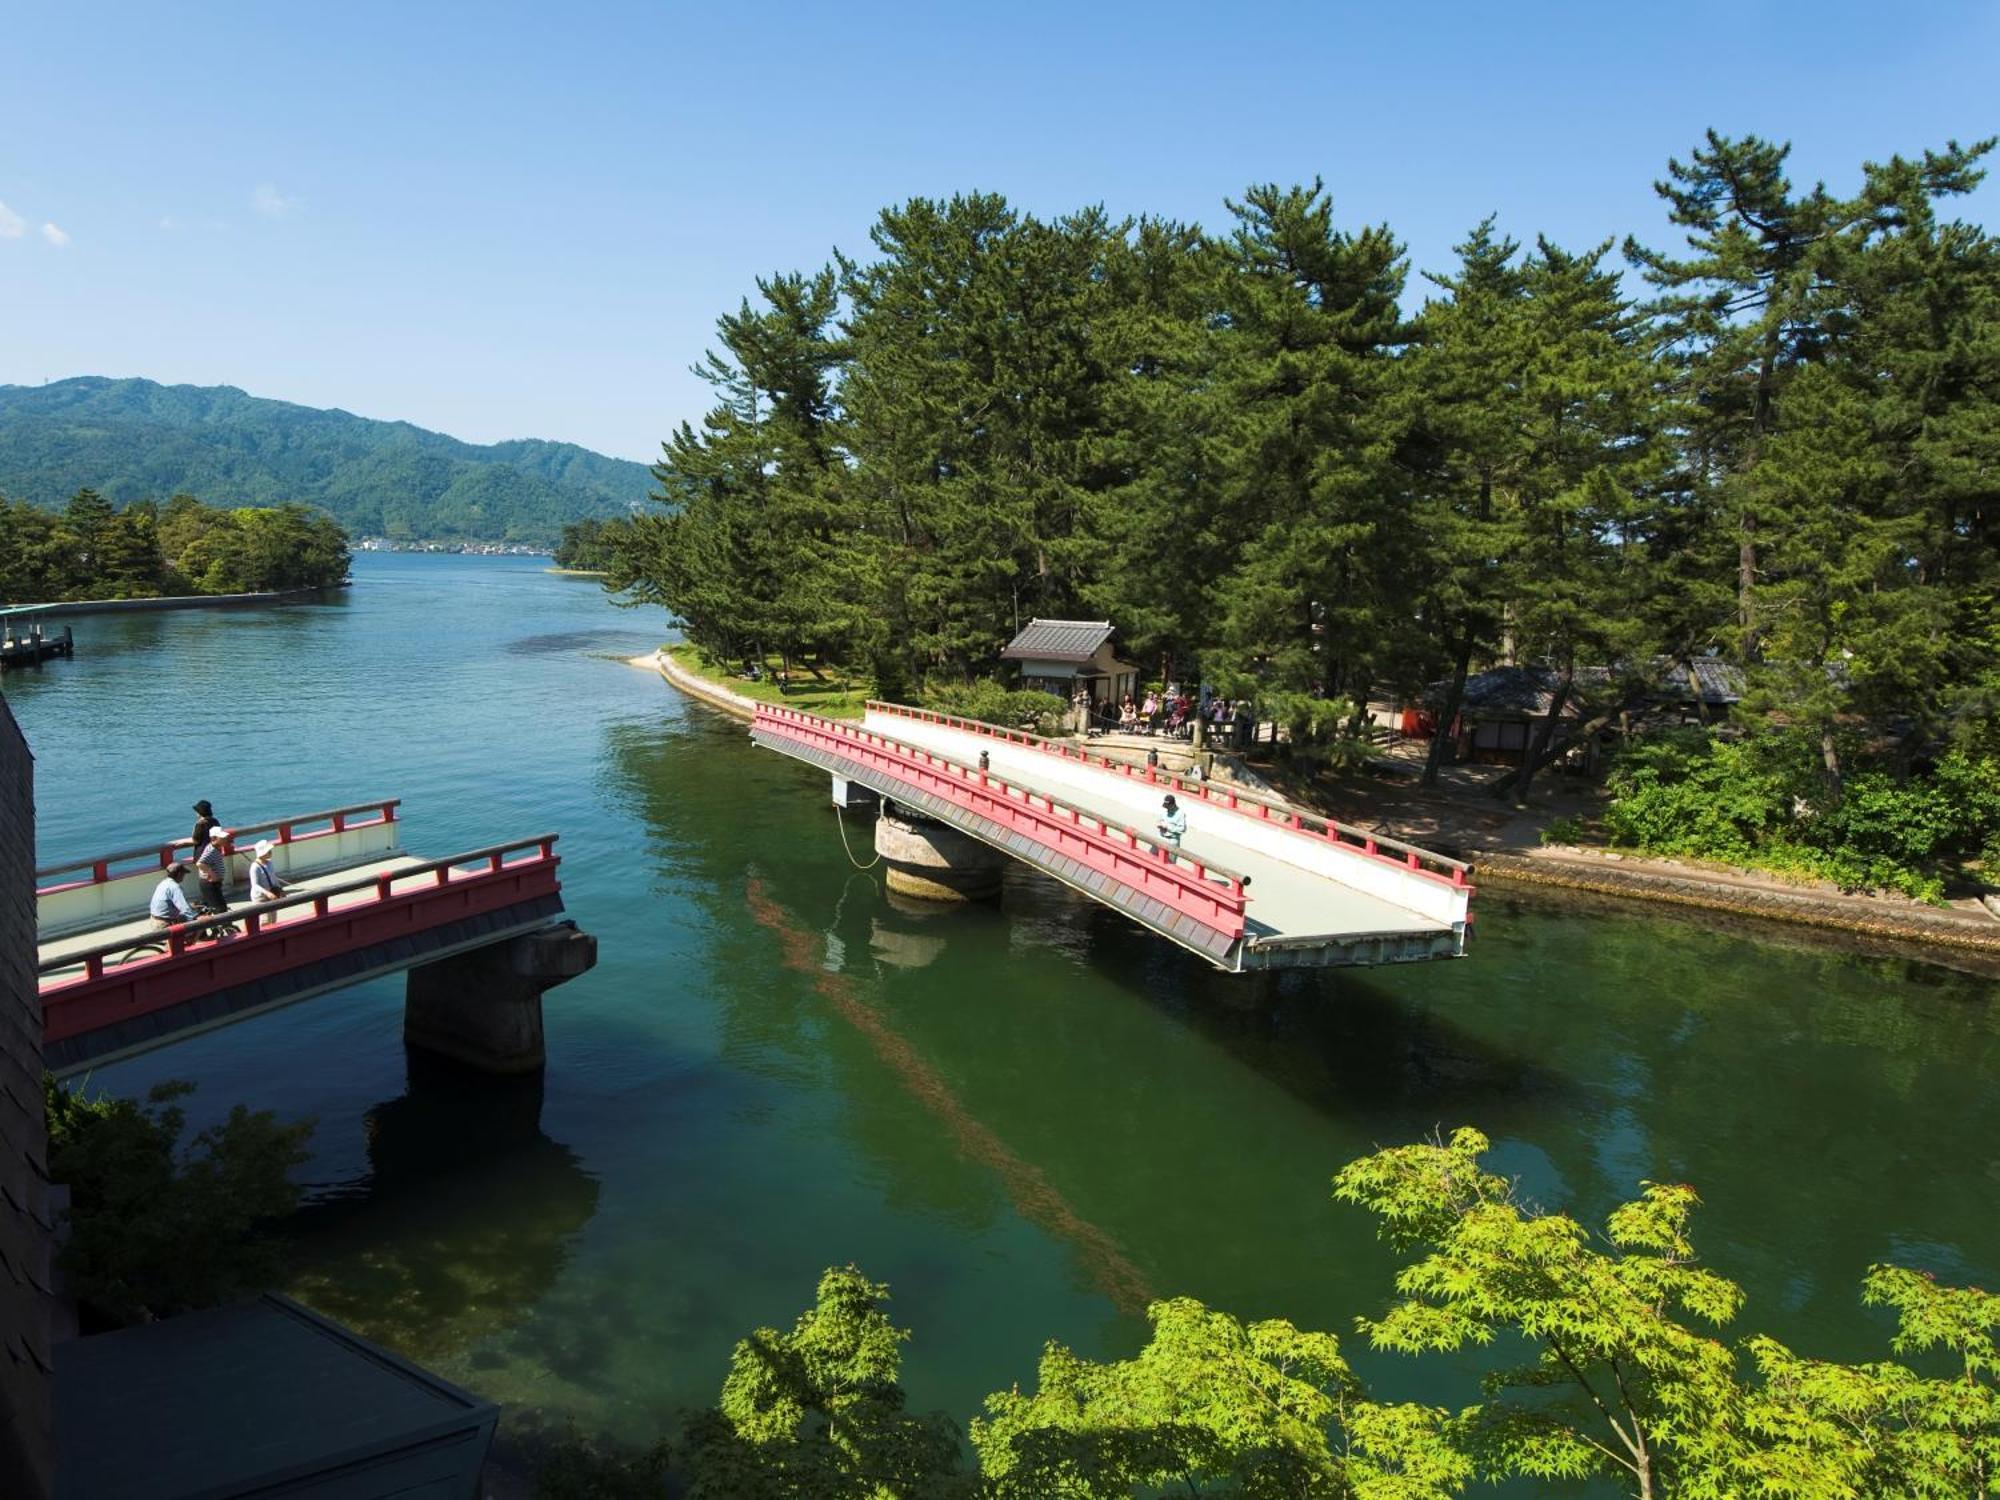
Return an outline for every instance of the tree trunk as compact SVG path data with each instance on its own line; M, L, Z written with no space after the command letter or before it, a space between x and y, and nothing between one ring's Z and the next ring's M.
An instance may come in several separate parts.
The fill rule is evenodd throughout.
M1644 694L1643 689L1629 691L1617 705L1586 721L1580 722L1560 740L1549 746L1531 762L1536 773L1558 760L1573 747L1584 742L1591 736L1599 732L1642 700ZM1504 781L1493 795L1505 795L1511 784Z
M1450 685L1436 721L1420 785L1435 786L1438 781L1445 748L1461 706L1473 645L1473 632L1468 627L1460 638Z
M1573 663L1565 666L1563 675L1553 696L1549 710L1526 753L1520 770L1513 784L1512 797L1517 804L1525 804L1534 774L1546 760L1549 745L1554 736L1555 727L1568 700L1573 680L1574 668Z
M1755 591L1757 564L1755 517L1746 515L1742 518L1738 570L1738 599L1743 661L1753 664L1760 656L1759 634L1757 623Z
M1691 660L1683 662L1691 690L1693 702L1698 721L1704 726L1709 725L1710 719L1699 675Z
M1844 781L1839 752L1831 723L1823 726L1820 733L1820 746L1823 764L1823 774L1828 810L1838 807L1844 794Z

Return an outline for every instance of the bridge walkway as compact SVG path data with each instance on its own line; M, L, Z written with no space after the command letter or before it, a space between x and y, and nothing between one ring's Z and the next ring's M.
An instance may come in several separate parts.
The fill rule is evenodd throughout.
M1267 852L1240 836L1248 829L1239 813L1205 807L1184 789L1175 794L1190 818L1182 853L1240 874L1250 884L1245 926L1252 940L1280 939L1292 942L1382 934L1449 934L1451 925ZM1170 781L1149 782L1138 796L1132 780L1104 771L1052 781L1049 756L1031 743L1016 742L943 723L872 713L865 725L962 763L975 764L983 750L995 775L1051 793L1101 819L1152 829L1164 796L1176 788Z
M38 969L45 987L81 973L84 953L110 944L129 943L135 946L165 939L164 931L155 927L149 914L71 932L38 944ZM313 878L295 877L286 882L287 895L310 895L320 889L409 870L422 862L413 855L401 854L352 865L340 865L319 869ZM274 928L313 920L316 914L313 903L260 915L260 925ZM343 889L328 896L327 910L337 911L365 904L373 899L372 889ZM246 899L235 901L230 914L237 917L252 904ZM119 966L114 960L102 965L107 972Z
M1107 759L1071 744L896 704L871 703L860 725L761 704L751 724L754 743L827 770L837 786L857 784L1033 866L1227 970L1384 964L1463 956L1470 925L1468 867L1453 860L1215 783L1196 782ZM1170 791L1187 813L1188 831L1178 851L1162 845L1155 830Z

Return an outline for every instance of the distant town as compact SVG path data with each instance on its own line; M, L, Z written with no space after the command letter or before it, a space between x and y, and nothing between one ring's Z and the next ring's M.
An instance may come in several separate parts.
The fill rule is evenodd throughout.
M550 556L552 550L546 545L476 541L397 540L383 537L365 537L355 543L355 550L373 552L411 552L506 556Z

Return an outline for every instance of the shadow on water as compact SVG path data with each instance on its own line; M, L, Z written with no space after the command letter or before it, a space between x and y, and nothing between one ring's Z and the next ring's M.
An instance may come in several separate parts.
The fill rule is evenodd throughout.
M634 633L629 629L604 628L547 633L525 636L509 641L504 648L508 655L517 656L557 655L585 651L609 643L630 645Z
M1059 924L1075 934L1058 945L1077 954L1090 969L1316 1109L1334 1118L1363 1120L1433 1107L1460 1119L1486 1118L1531 1098L1541 1108L1561 1108L1574 1089L1565 1074L1547 1061L1479 1036L1369 976L1379 971L1358 968L1227 973L1046 878L1024 869L1009 874L1003 918L1019 921L1043 939Z
M296 1215L297 1238L309 1251L290 1290L302 1300L359 1331L420 1359L441 1359L526 1317L557 1281L575 1240L598 1208L598 1184L571 1150L541 1130L542 1078L490 1078L414 1051L408 1054L407 1092L368 1109L365 1123L369 1173L322 1194Z

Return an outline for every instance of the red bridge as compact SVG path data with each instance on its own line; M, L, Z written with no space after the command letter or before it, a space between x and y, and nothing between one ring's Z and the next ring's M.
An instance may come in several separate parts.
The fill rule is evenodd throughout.
M553 832L430 860L409 855L400 846L399 801L390 799L234 828L230 862L240 890L249 846L261 837L273 843L273 865L289 890L285 898L162 929L146 914L151 893L169 863L193 858L187 843L148 845L36 871L45 1060L57 1074L389 973L412 970L405 1024L411 1040L496 1071L524 1071L541 1063L540 993L594 964L595 941L564 922Z
M751 729L755 743L824 769L841 784L858 785L910 812L1032 865L1226 969L1377 964L1463 955L1473 892L1463 863L1217 783L1191 781L1108 759L1062 741L895 704L871 703L861 725L759 705ZM1187 833L1177 846L1163 843L1154 832L1165 793L1174 793L1188 815Z

